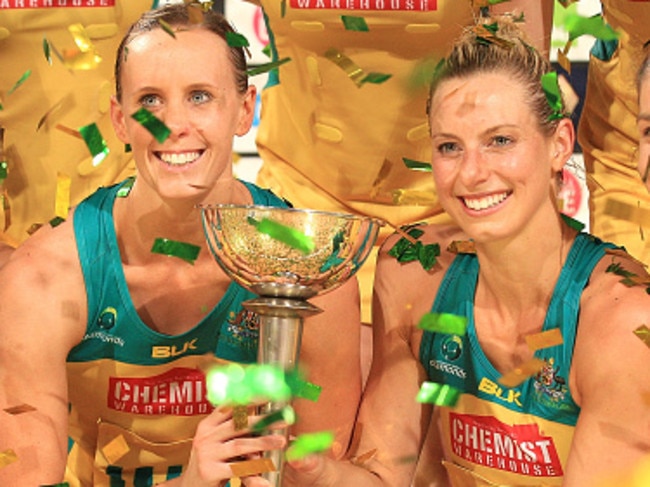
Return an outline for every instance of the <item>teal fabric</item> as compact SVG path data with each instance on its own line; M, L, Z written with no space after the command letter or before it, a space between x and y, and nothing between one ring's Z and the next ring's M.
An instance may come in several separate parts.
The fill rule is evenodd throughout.
M186 355L212 353L223 359L245 363L256 362L258 337L257 327L248 326L245 322L232 321L231 317L240 316L241 303L256 296L234 282L230 284L221 301L192 329L182 335L170 336L157 333L141 321L130 297L121 262L112 215L113 204L121 187L129 185L127 180L113 186L100 189L81 203L74 211L74 230L87 293L88 313L87 331L83 341L71 350L68 356L68 362L81 362L107 358L126 363L142 365L156 365L175 360L173 356L166 359L152 358L152 346L167 346L171 350L184 351ZM288 204L270 192L249 183L244 183L251 193L255 205L284 207ZM196 344L195 348L187 349L188 344Z
M530 378L516 388L504 390L502 395L508 399L497 403L516 412L526 413L555 422L574 426L580 411L568 389L568 379L573 353L581 295L597 262L603 257L606 249L615 247L582 232L576 237L555 287L543 326L543 331L559 328L563 338L563 344L536 351L535 356L552 364L538 375ZM432 309L436 313L448 313L468 317L467 333L463 336L424 332L420 349L420 360L428 374L429 381L447 384L485 401L496 402L496 397L480 390L479 385L484 377L496 384L501 375L488 360L479 343L474 323L474 298L480 265L475 254L458 254L447 271L441 284Z

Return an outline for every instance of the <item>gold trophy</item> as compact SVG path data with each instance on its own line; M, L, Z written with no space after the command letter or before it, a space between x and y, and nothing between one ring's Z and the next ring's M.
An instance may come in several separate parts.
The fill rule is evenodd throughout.
M373 247L383 222L378 220L349 214L286 208L232 205L206 205L201 207L203 224L210 250L220 267L235 281L259 296L243 303L245 308L258 314L260 319L259 336L258 363L274 365L290 371L297 367L304 318L322 311L307 300L317 295L331 291L353 276L364 263ZM264 476L275 486L281 486L284 451L272 451L267 456L272 459L277 470ZM286 402L270 402L264 408L264 413L271 413L285 406ZM281 433L288 434L286 427Z

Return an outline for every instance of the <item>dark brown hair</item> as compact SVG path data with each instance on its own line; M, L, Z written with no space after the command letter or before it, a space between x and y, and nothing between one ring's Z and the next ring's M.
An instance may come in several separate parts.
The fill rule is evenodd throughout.
M134 38L143 33L149 32L155 29L162 29L165 24L176 30L203 29L211 32L223 39L228 44L229 56L233 66L236 85L239 92L244 93L248 87L247 63L243 48L230 45L227 38L228 33L235 33L233 27L221 14L212 10L203 11L201 7L194 4L172 4L145 12L128 30L118 47L114 71L116 88L116 96L119 102L122 96L121 77L122 67L128 56L128 45Z

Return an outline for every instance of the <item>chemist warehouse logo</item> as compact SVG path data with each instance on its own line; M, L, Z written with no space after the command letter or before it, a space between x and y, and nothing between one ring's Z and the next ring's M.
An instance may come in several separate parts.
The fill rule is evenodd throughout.
M78 7L115 7L115 0L0 0L0 9L22 9L45 8Z
M109 382L107 404L108 408L133 414L148 415L164 415L187 416L202 415L210 413L213 408L207 399L206 383L205 376L200 370L188 368L175 368L163 374L150 377L125 378L119 377L110 377Z
M291 9L322 9L372 11L437 11L437 0L290 0Z
M522 475L545 477L558 477L563 475L561 464L552 438L541 435L537 424L530 424L509 426L492 417L461 414L450 412L450 426L451 443L454 454L463 459L472 463L492 468Z

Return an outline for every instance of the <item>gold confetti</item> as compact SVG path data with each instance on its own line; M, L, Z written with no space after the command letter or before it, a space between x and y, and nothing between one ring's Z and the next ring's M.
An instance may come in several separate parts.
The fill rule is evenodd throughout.
M106 459L110 464L116 464L118 460L128 453L130 449L123 435L121 434L112 440L101 449L102 453Z
M650 210L646 209L616 200L609 198L605 207L605 214L615 217L622 220L626 220L641 225L646 225L650 220Z
M634 334L647 346L650 347L650 330L646 325L642 325L640 326L634 330Z
M36 411L36 408L28 404L20 404L22 405L12 406L14 407L5 408L4 411L12 415L17 415L25 413L30 412Z
M70 198L71 178L65 174L59 173L57 177L56 197L55 208L55 216L62 218L67 218L70 207Z
M447 251L457 254L476 254L475 244L473 241L467 240L465 241L457 240L451 242L447 248Z
M558 49L557 56L557 60L560 66L569 74L571 74L571 63L566 54L562 51Z
M80 139L83 140L83 137L78 130L75 130L71 128L65 126L61 124L56 124L55 128L67 134Z
M277 470L273 462L270 458L260 458L262 459L257 459L238 462L230 463L229 465L234 476L239 478L276 471Z
M435 195L427 191L422 191L402 189L396 189L392 193L393 204L398 205L427 206L435 205L437 202Z
M239 431L248 428L248 410L246 406L234 406L233 409L233 418L235 431Z
M331 48L325 53L325 57L340 67L357 86L361 86L365 74L362 68L361 68L351 59L335 48Z
M559 328L555 328L553 329L544 331L540 333L524 336L525 340L530 350L534 352L534 351L563 344L563 338Z
M2 452L0 452L0 468L3 468L15 462L18 458L16 454L13 449L9 449Z
M351 458L350 460L353 464L361 467L365 467L365 464L371 460L376 456L378 450L376 448L368 451L364 453Z
M538 358L532 358L514 369L502 375L498 382L505 387L513 388L518 386L530 377L538 373L545 365L545 361Z

